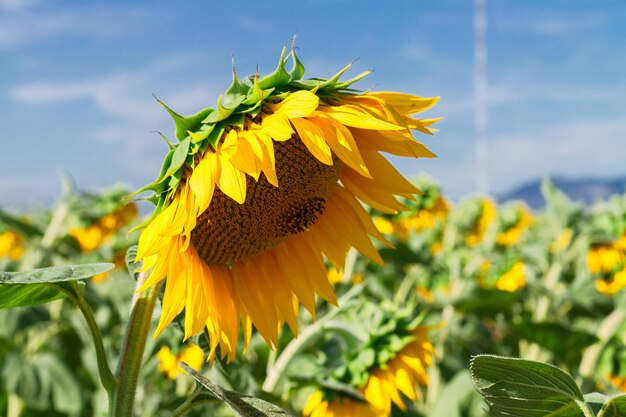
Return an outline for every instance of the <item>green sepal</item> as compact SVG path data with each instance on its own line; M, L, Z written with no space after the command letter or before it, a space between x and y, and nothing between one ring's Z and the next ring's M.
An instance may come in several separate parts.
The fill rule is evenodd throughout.
M244 95L237 94L232 96L227 94L219 98L217 103L218 109L210 114L201 123L209 124L218 122L227 119L241 103L245 99Z
M167 200L167 195L162 192L150 197L154 199L156 196L156 206L153 212L149 218L140 224L134 227L128 232L129 234L146 227L150 224L165 207L165 204Z
M259 80L259 85L262 89L266 89L274 87L278 87L283 86L289 83L291 79L290 75L285 69L285 58L284 60L285 55L286 47L283 47L279 61L278 66L274 72L264 77Z
M295 48L292 47L292 50L287 58L291 57L293 65L291 70L289 73L291 81L301 80L305 72L305 68L301 61L298 58L295 52Z
M179 141L183 141L187 135L187 130L193 131L197 129L198 125L210 114L214 112L214 109L210 108L206 108L190 116L182 116L171 109L162 101L155 97L158 103L161 104L174 120L176 128L176 136Z
M326 80L313 78L312 79L300 80L295 80L289 83L289 87L295 90L311 90L315 88L319 88Z
M171 191L175 191L182 177L182 170L179 170L175 172L169 177L168 185L167 183L167 189Z
M222 122L217 123L211 133L208 137L207 139L209 143L215 147L217 143L221 137L227 125L226 121L222 121Z
M237 113L239 114L234 114L230 116L227 120L227 125L232 126L243 128L245 119L245 117L243 113Z
M342 83L336 83L333 87L334 90L342 90L346 89L351 85L359 81L367 76L372 73L372 70L366 70L368 71L364 71L355 77L349 80L341 82ZM321 87L319 88L323 88L325 87Z
M249 89L246 99L242 101L241 105L253 105L259 102L264 99L264 90L260 87L258 79L259 79L258 75L259 74L255 75L253 85L251 89Z
M191 136L187 136L173 151L170 163L168 168L166 172L162 175L161 179L157 181L157 184L162 182L166 179L171 176L179 170L184 163L187 157L191 140Z
M329 88L334 89L334 85L345 72L352 67L354 61L353 61L342 69L328 80L326 80L320 84L320 89Z
M206 139L209 135L213 129L215 125L213 124L205 124L198 130L200 131L195 132L187 131L187 134L193 139L191 139L193 143L197 143L202 141Z

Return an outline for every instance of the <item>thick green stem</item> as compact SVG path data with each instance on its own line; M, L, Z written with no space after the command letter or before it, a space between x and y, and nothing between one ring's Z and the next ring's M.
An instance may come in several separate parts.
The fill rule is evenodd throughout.
M118 385L114 393L111 412L112 417L132 417L138 379L143 359L143 355L148 335L151 327L152 315L155 306L158 293L158 285L135 295L128 325L126 330L116 374ZM141 272L138 278L137 289L147 280L147 272Z
M73 281L65 285L48 284L53 287L63 292L67 295L67 300L71 301L79 310L83 316L87 325L93 341L96 353L97 365L100 379L108 395L110 404L115 389L117 385L117 381L110 368L105 351L101 334L90 306L85 299L80 288L76 282Z
M106 355L101 334L92 311L76 282L71 283L74 293L74 302L81 312L87 324L94 343L96 354L98 369L101 381L109 397L110 402L112 399L113 393L117 385L117 381L110 368Z

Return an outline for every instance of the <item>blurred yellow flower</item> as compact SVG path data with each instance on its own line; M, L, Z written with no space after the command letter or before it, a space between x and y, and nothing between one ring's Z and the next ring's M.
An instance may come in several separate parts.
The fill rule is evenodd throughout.
M15 232L11 231L7 231L3 233L0 233L0 257L8 257L13 260L18 260L24 255L23 237L19 234Z
M130 203L103 217L87 227L76 227L69 230L68 234L74 238L78 243L82 252L91 252L99 247L116 232L136 218L138 213L137 205L133 203Z
M481 200L481 212L472 229L466 238L466 242L470 247L477 246L483 239L488 229L496 218L496 206L492 199L485 198Z
M526 206L520 204L517 208L518 218L517 222L506 230L499 233L496 237L496 243L503 246L511 246L519 243L523 235L526 231L534 222L534 218Z
M386 417L377 411L368 403L349 398L342 398L338 397L331 400L325 400L322 391L315 391L308 399L303 410L303 416L308 417Z
M402 410L407 410L406 406L400 394L404 394L410 401L418 398L418 392L415 384L428 385L428 379L427 368L432 364L433 352L433 346L428 337L427 331L428 327L418 326L413 331L415 339L398 352L395 357L381 367L373 371L362 390L365 399L380 413L385 416L389 416L391 412L391 402L395 404Z
M607 379L618 389L623 392L626 392L626 378L620 377L618 375L612 374L613 375L609 375Z
M423 286L417 286L416 289L416 293L425 301L429 303L433 302L435 298L435 296L427 287Z
M616 268L624 263L624 253L611 244L602 244L598 245L594 245L587 253L587 266L590 272L595 273L609 273L615 270Z
M608 279L596 279L595 284L596 289L601 293L607 295L613 295L621 290L626 287L626 266L623 269L615 273L612 278Z
M204 361L204 353L200 347L193 343L191 343L186 346L182 352L176 355L172 353L172 352L168 346L162 346L157 355L159 363L158 366L159 371L166 374L171 379L175 379L180 374L184 373L184 370L179 366L179 362L183 362L192 368L198 371L200 370Z
M496 283L496 288L502 291L515 292L525 287L526 285L525 266L522 261L517 261L509 270L499 277Z
M440 196L435 201L432 207L419 210L415 215L402 220L404 227L408 230L419 231L432 228L436 225L436 222L445 220L450 209L449 204L444 198Z
M331 284L343 283L347 281L342 271L341 271L334 267L331 267L328 271L327 275L328 279ZM362 275L358 273L351 276L350 281L354 284L361 283L364 279Z
M375 217L374 222L378 230L384 234L391 234L401 241L407 241L411 232L418 232L423 230L432 228L436 225L437 221L442 221L446 219L449 211L449 203L442 197L438 197L432 207L421 209L411 216L394 219L388 219L381 217Z

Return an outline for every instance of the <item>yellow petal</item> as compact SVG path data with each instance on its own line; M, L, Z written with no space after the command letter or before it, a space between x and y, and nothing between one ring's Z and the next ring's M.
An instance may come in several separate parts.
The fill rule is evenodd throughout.
M245 201L246 191L246 178L245 174L234 166L230 161L225 158L222 158L220 154L218 157L219 163L219 176L217 184L221 191L228 196L242 205Z
M329 146L324 139L324 134L321 128L316 124L306 119L291 119L291 121L298 133L298 135L309 151L314 156L321 162L327 165L333 165L332 154Z
M206 152L203 158L195 168L189 180L189 185L196 198L199 213L204 212L208 207L213 195L218 175L218 167L217 156L211 152Z
M306 117L312 114L319 105L319 98L313 93L307 90L300 90L288 95L282 102L270 106L275 113L287 115L286 116L291 119L296 118Z
M405 127L388 122L377 117L370 113L364 111L357 106L351 105L344 105L340 106L320 106L319 110L325 113L333 118L337 121L347 126L364 129L379 130L400 130L405 129Z

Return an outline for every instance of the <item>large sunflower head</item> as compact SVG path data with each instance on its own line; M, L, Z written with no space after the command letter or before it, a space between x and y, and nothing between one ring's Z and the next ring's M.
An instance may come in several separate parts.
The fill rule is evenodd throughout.
M412 129L431 134L430 126L438 119L418 119L411 116L433 106L438 99L388 92L360 92L352 88L352 84L367 75L367 71L348 81L339 80L350 64L329 79L303 79L304 68L293 50L286 56L283 48L276 71L266 76L254 75L240 79L233 70L233 84L218 100L216 108L207 108L191 116L183 117L162 103L176 123L176 143L167 142L170 147L157 180L140 190L154 192L149 198L157 206L140 237L137 258L144 261L144 270L153 269L142 288L151 287L167 277L157 334L185 309L184 325L186 338L206 328L210 338L212 359L218 345L223 355L233 358L241 327L247 344L253 325L270 345L276 345L281 325L286 322L296 333L299 303L315 315L315 293L334 304L336 300L325 270L325 258L337 268L342 269L347 251L354 247L377 263L383 263L369 236L385 241L370 219L361 202L384 212L393 213L404 208L394 196L410 197L419 190L395 170L380 152L409 157L434 157L432 153L412 136Z

